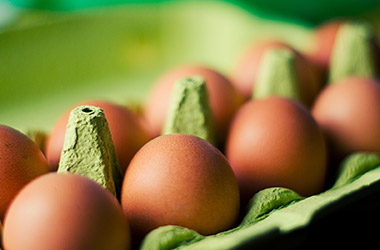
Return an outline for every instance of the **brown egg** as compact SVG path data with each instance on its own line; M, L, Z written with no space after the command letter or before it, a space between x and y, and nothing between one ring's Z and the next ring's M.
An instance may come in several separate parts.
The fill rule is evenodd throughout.
M0 124L0 205L0 219L3 220L5 212L11 201L21 188L36 177L49 172L47 161L40 150L34 142L25 135L14 129Z
M298 83L301 91L301 100L305 105L310 106L321 88L315 71L311 64L300 53L284 42L273 40L268 40L253 44L242 56L232 74L232 84L247 98L251 97L256 82L258 78L261 63L264 53L272 49L280 49L289 50L294 54L296 61L295 65Z
M83 102L75 106L86 105L91 105L99 107L103 109L108 123L122 172L124 174L127 167L134 154L138 151L140 147L150 139L149 133L137 116L131 111L125 107L108 102L106 101L95 100ZM64 141L66 128L71 109L65 113L56 124L49 137L46 144L46 154L49 166L52 171L56 171L57 170Z
M144 115L151 129L151 133L153 137L160 135L165 121L167 112L169 108L172 91L174 85L176 81L182 78L197 75L202 76L205 80L209 96L210 106L215 120L217 137L219 144L224 142L226 133L231 119L238 108L242 103L243 99L224 76L217 72L208 68L197 66L183 66L174 69L160 78L152 90L145 106L144 111Z
M239 210L239 192L237 183L231 167L222 153L207 141L191 135L179 134L170 134L157 137L143 146L131 161L123 181L121 200L123 209L130 223L132 235L139 239L153 229L165 225L178 225L187 227L205 235L213 234L228 229L233 226L236 221Z
M307 52L307 57L315 64L326 74L330 64L330 59L335 40L336 35L339 29L343 23L343 21L335 20L337 21L331 21L321 25L321 26L317 27L314 33L311 47L309 52Z
M278 97L271 97L267 99L253 100L248 102L239 109L231 125L227 143L226 153L240 186L242 205L258 191L265 188L279 186L289 188L302 195L308 196L322 191L326 172L326 149L322 131L306 108L297 102L289 99Z
M328 85L321 93L315 102L312 113L316 120L320 125L327 137L333 162L337 162L350 153L357 151L371 151L380 153L380 83L375 80L358 77L350 77Z
M260 62L263 55L267 50L276 48L290 48L289 44L276 40L265 40L256 43L252 45L247 49L239 60L233 72L231 77L232 83L239 92L246 98L251 97L252 93L252 89L257 78L259 69Z
M88 178L75 174L64 174L50 173L36 179L23 188L11 204L5 218L3 236L3 247L8 250L24 250L28 249L49 250L82 250L87 249L100 250L117 249L124 250L129 249L130 243L130 234L128 224L120 205L110 192Z
M340 30L340 28L349 23L349 21L339 20L334 20L321 25L315 31L309 51L306 52L308 59L317 67L318 67L322 75L322 77L326 82L328 76L331 58L332 56L336 38ZM376 37L372 37L369 42L371 51L371 56L373 56L373 63L376 67L377 64L377 75L380 75L380 46L379 42ZM360 58L355 58L355 55L351 60L360 60ZM361 24L364 25L364 23Z

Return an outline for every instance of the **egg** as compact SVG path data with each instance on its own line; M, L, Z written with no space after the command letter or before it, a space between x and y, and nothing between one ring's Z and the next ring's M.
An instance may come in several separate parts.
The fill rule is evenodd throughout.
M110 102L98 100L90 100L79 104L76 106L86 105L90 105L102 108L104 112L109 125L110 130L119 162L123 175L134 154L138 151L141 146L147 142L150 138L148 131L143 122L131 111L127 108ZM46 143L46 155L50 169L53 171L57 170L64 141L67 124L71 109L70 108L59 120L54 127Z
M49 172L48 164L43 154L35 143L25 135L18 131L10 127L4 125L0 125L0 205L0 219L3 220L5 212L11 201L21 188L36 177Z
M132 160L125 175L122 188L121 202L124 212L130 223L133 238L141 238L150 231L160 226L169 225L177 225L186 227L205 235L213 234L230 228L235 224L239 210L239 190L234 174L228 162L222 153L210 143L193 135L181 134L170 134L157 137L146 144L141 148Z
M262 57L267 50L272 49L276 49L281 48L288 49L292 48L287 44L277 40L264 40L255 43L249 46L243 53L241 57L238 61L231 75L232 83L235 87L246 99L252 96L252 89L254 85L258 76L260 62Z
M5 218L3 230L3 245L5 250L27 250L31 249L46 250L82 250L86 249L101 250L105 249L122 250L130 249L130 233L128 223L118 202L108 190L88 178L75 174L65 174L49 173L34 180L24 187L16 197L10 206Z
M379 76L380 72L380 44L374 33L373 27L364 21L356 21L334 20L323 24L316 28L310 48L306 52L307 56L320 70L325 81L338 80L352 75L368 77Z
M247 99L251 97L255 87L254 87L258 79L261 64L266 52L273 49L279 49L288 50L294 55L296 62L295 64L298 83L300 87L305 104L310 106L321 87L317 73L312 65L304 56L289 45L283 42L276 40L262 40L264 41L257 42L250 46L241 56L231 74L231 81L235 88L239 90L242 95Z
M369 79L361 77L349 77L330 84L324 89L318 97L312 109L312 113L316 120L320 125L326 135L328 142L332 161L337 163L345 156L356 151L370 151L380 153L380 82L373 79Z
M251 100L240 108L232 122L228 137L226 148L226 154L239 184L242 202L244 205L257 191L270 187L286 187L304 196L313 195L323 190L326 172L326 146L322 131L307 109L296 101L280 97L270 97L266 99Z
M202 66L185 65L173 69L162 76L155 84L148 97L144 109L144 115L150 127L151 135L155 137L161 134L167 115L174 86L174 85L180 78L195 76L200 76L204 78L206 83L206 87L208 92L211 110L215 121L217 140L221 145L224 142L226 133L231 119L238 108L243 102L242 98L230 83L228 79L216 71Z
M312 42L308 52L306 52L308 58L319 67L320 67L324 74L326 74L328 70L330 63L330 59L334 44L336 35L343 22L344 21L336 20L335 21L331 21L323 24L317 27L314 32L312 36Z

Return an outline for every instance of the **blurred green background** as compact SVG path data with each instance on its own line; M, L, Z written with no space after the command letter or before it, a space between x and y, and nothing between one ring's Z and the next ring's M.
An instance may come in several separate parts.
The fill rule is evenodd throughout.
M146 96L150 87L159 76L167 70L177 65L189 63L196 63L212 67L228 75L239 57L247 46L257 39L274 38L283 40L302 50L309 46L312 31L315 26L331 18L344 17L364 19L373 24L376 30L380 33L380 1L375 0L353 1L334 0L310 1L292 0L282 1L270 0L240 1L236 0L226 1L169 1L77 0L16 0L10 1L0 0L0 124L6 124L21 130L34 129L49 130L56 120L67 108L82 100L96 98L106 99L126 104L142 102Z

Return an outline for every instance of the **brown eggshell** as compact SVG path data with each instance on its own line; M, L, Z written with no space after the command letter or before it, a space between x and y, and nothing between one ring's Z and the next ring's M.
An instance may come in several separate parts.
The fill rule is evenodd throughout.
M86 101L75 106L86 105L91 105L99 107L103 109L108 123L122 172L123 174L134 154L138 151L141 146L147 142L150 138L148 131L143 125L141 121L133 112L126 108L106 101L94 100L90 101ZM49 137L46 144L46 154L49 166L52 171L56 171L59 163L60 157L64 142L66 128L71 109L65 113L56 124Z
M252 89L256 81L258 76L259 66L263 55L267 50L272 49L285 48L290 48L289 44L276 40L265 40L256 43L250 46L243 54L239 60L231 75L232 83L239 92L246 98L251 97L252 93Z
M3 220L5 212L11 201L21 188L36 177L49 172L47 161L40 150L34 142L25 135L14 129L0 124L0 202L0 219Z
M216 148L206 141L195 136L182 134L170 134L155 138L142 147L132 160L125 175L122 190L121 200L122 206L131 226L133 236L140 239L151 230L164 225L178 225L187 227L205 235L213 234L227 229L233 226L236 221L239 210L239 192L237 182L229 164L224 156Z
M251 97L254 90L254 87L258 77L261 61L264 54L271 49L281 49L290 50L294 55L296 59L296 72L301 94L301 100L306 106L311 106L321 87L313 67L306 58L289 45L283 42L275 40L266 40L253 44L243 55L237 64L231 76L233 85L247 98Z
M308 60L312 62L319 70L322 76L322 79L326 81L329 70L330 63L331 57L333 50L336 37L340 28L345 24L345 20L334 20L321 25L315 31L313 39L311 44L311 48L306 53ZM372 37L370 41L370 45L372 50L372 54L374 58L373 62L377 67L377 74L380 75L380 46L379 42L376 37Z
M338 20L332 21L325 23L318 27L316 29L313 35L312 45L309 52L307 52L307 56L311 61L317 65L326 73L330 64L330 59L335 40L336 35L339 29L343 23L343 21Z
M315 102L312 113L316 120L320 125L327 137L330 147L331 155L334 162L341 160L345 156L356 151L371 151L380 153L380 83L375 80L358 77L350 77L331 84L323 90Z
M129 249L130 243L130 234L128 224L119 203L110 192L88 178L75 174L63 174L51 173L40 177L31 182L18 194L7 212L4 224L3 239L3 245L6 250L23 250L27 249L50 250L82 250L87 249L100 250L117 249L124 250Z
M227 143L226 153L240 186L241 197L243 204L261 189L278 186L289 188L302 195L308 196L322 191L326 173L326 149L322 131L306 108L297 102L282 97L271 97L267 99L253 100L248 102L239 109L231 125Z
M322 88L322 84L319 80L317 73L313 67L313 66L305 57L294 50L292 50L295 55L296 62L295 63L296 72L297 76L297 80L299 85L301 97L300 100L303 104L309 108L311 107L315 99L319 93Z
M144 110L144 115L150 127L152 136L155 137L160 135L164 124L169 107L174 84L179 79L196 75L201 76L205 79L209 97L210 106L214 117L218 142L220 144L224 142L225 136L231 119L238 108L242 104L243 100L242 98L226 78L214 70L205 67L197 66L181 66L170 71L160 78L152 90L147 100Z

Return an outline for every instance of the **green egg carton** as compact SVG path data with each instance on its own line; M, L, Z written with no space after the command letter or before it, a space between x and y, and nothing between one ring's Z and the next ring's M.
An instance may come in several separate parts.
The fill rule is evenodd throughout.
M12 17L0 24L0 124L5 124L26 132L30 130L40 130L48 132L61 114L74 104L87 99L106 99L125 104L143 103L153 83L163 72L181 64L197 63L212 67L228 75L245 48L258 39L273 38L282 40L301 50L307 48L310 42L313 27L300 21L293 23L265 19L230 3L211 1L183 1L177 2L150 3L143 5L134 4L75 12L59 12L12 9ZM203 236L188 229L176 226L169 226L156 229L146 237L141 249L305 249L332 246L350 246L351 242L375 242L380 213L380 163L379 156L367 153L356 153L348 158L343 164L334 186L320 194L309 197L301 197L292 191L284 188L272 188L261 191L251 200L250 207L239 225L228 231L209 236ZM380 35L379 9L373 9L371 13L359 16L374 25Z

